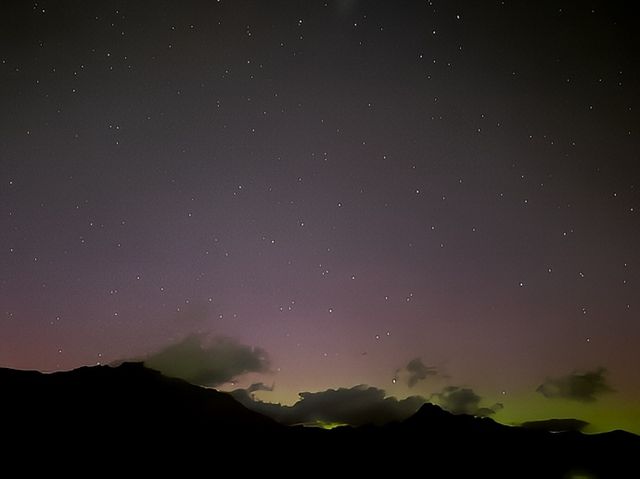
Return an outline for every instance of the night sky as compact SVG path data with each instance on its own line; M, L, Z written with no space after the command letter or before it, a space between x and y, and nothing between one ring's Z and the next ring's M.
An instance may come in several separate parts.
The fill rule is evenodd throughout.
M640 38L630 2L590 1L200 1L6 1L0 7L0 366L51 371L144 356L180 341L261 347L270 364L221 387L231 388L261 381L276 388L258 393L263 401L293 403L299 392L368 384L396 397L419 395L436 400L451 386L473 389L487 407L499 402L494 419L507 423L556 417L588 420L592 432L617 428L640 432L640 104Z

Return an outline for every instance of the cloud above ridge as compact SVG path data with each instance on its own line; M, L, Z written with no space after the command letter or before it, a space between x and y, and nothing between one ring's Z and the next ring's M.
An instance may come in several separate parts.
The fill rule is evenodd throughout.
M227 337L212 337L202 334L192 334L173 344L169 345L147 357L144 361L145 366L159 371L167 376L181 378L193 384L212 387L218 386L232 381L243 374L253 372L268 372L270 364L267 352L260 348L247 346Z
M594 370L581 373L574 372L567 375L555 378L548 378L535 390L547 398L555 399L558 398L567 399L582 402L594 402L601 394L614 391L612 387L608 384L606 377L606 369L599 368Z

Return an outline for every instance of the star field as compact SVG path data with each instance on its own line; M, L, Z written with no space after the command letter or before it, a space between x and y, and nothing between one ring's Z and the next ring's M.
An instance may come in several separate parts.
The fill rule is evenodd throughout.
M0 366L50 371L142 356L191 334L227 336L268 351L272 371L256 375L277 388L259 393L264 400L292 402L299 392L360 384L379 386L394 396L437 394L447 384L473 387L485 400L504 404L495 419L507 422L563 417L585 418L597 429L624 428L638 432L640 385L636 369L640 339L638 288L640 211L638 39L630 6L622 2L391 2L333 1L99 2L15 0L0 6L0 99ZM604 368L610 391L587 404L535 393L546 378ZM421 375L411 388L398 372L416 357L439 373Z

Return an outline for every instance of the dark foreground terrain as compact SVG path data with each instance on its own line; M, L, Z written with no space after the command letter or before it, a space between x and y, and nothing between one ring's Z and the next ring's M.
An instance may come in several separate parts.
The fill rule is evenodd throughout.
M0 368L0 417L4 459L27 456L32 459L23 463L26 469L48 467L57 469L74 464L90 464L88 472L104 471L120 463L130 467L147 464L154 469L170 463L204 470L233 471L242 476L269 471L269 475L321 475L364 474L431 477L471 477L608 478L640 477L640 437L621 431L587 436L577 432L557 433L501 425L490 419L447 413L437 406L426 404L413 416L402 422L380 427L339 428L328 431L315 428L287 427L244 407L228 394L194 386L181 380L168 378L137 363L125 363L117 367L98 366L51 374ZM42 462L49 456L55 456L54 463Z

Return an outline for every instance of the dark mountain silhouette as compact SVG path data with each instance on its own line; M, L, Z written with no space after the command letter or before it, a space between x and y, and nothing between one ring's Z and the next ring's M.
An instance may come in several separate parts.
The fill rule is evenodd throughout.
M249 410L236 401L228 394L192 385L180 379L168 378L156 371L144 367L142 363L124 363L117 367L101 366L79 368L72 371L47 374L33 371L20 371L0 368L0 401L4 430L14 429L17 433L24 430L37 431L42 435L54 434L57 438L60 431L81 436L99 431L103 435L125 432L129 435L141 438L167 432L191 432L195 429L228 430L242 428L249 428L256 431L276 429L280 427L275 421Z
M234 464L246 473L263 471L267 464L279 471L316 474L352 471L360 475L387 472L397 475L413 474L417 471L436 477L446 476L577 478L627 477L637 469L636 458L640 451L640 437L621 431L596 435L585 435L575 431L559 433L501 425L491 419L451 414L432 404L426 404L407 420L382 426L340 427L329 431L317 428L287 427L244 407L228 394L195 386L181 380L166 377L137 363L125 363L117 367L98 366L51 374L0 368L0 422L2 435L14 449L39 453L56 451L58 460L88 458L106 466L124 458L155 467L170 459L186 464L216 465Z

